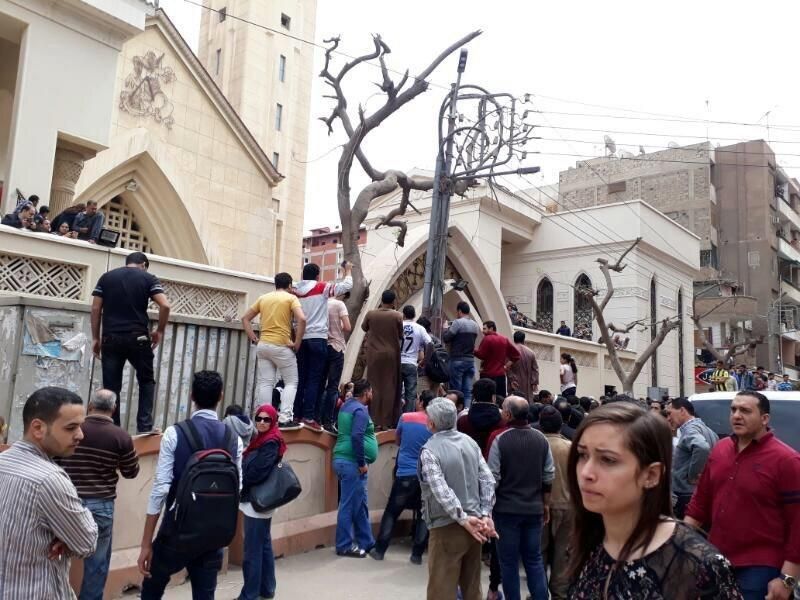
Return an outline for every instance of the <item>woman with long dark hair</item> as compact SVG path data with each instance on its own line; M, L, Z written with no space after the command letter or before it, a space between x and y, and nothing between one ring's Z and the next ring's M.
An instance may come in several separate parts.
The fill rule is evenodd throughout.
M627 402L618 402L597 408L585 417L577 431L570 450L567 475L574 520L570 577L573 582L569 595L571 599L612 600L631 597L637 600L692 600L700 598L719 600L742 600L742 595L737 586L730 563L696 530L672 518L670 483L672 447L670 430L664 418Z
M238 600L255 600L274 597L276 587L275 564L271 540L271 521L274 511L258 512L250 504L248 496L250 488L265 481L286 452L286 446L279 428L277 410L270 404L264 404L256 410L254 418L256 432L243 454L242 465L242 474L243 480L240 509L244 516L244 548L243 571L244 583Z
M569 353L563 352L560 357L560 369L561 395L565 397L576 396L577 388L577 377L578 369L574 359Z

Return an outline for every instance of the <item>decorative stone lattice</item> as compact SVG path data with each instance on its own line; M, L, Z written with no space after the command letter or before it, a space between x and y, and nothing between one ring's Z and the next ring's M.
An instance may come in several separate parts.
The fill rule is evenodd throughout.
M632 370L635 362L633 359L624 358L620 358L620 361L625 372L628 373ZM604 360L604 368L607 370L613 370L613 366L609 357L605 355Z
M161 282L171 306L171 313L176 314L228 321L235 320L240 310L240 300L243 299L244 294L218 289L181 283L162 279ZM151 303L150 310L157 310L155 304Z
M45 260L5 253L0 253L0 291L21 293L52 297L80 300L83 296L84 284L87 268L84 266Z
M528 342L527 345L534 353L538 361L555 362L554 357L554 346L532 342Z
M119 247L126 249L148 253L153 253L152 248L147 238L142 232L133 211L124 198L120 196L115 196L110 202L103 207L106 219L105 226L120 233Z
M562 348L562 351L567 351L574 359L577 366L594 368L598 367L596 354L590 352L580 351L573 351Z

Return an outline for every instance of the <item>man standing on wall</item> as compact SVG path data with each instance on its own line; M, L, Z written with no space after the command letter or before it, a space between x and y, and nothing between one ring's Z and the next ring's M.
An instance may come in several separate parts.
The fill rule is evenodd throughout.
M484 321L483 330L484 337L479 346L475 351L475 356L482 361L480 373L481 378L489 378L495 381L497 394L502 398L507 397L507 386L506 373L520 358L520 354L515 345L507 338L497 333L495 321Z
M394 309L395 293L386 289L381 296L381 306L367 313L362 323L362 329L367 333L366 346L367 375L373 386L374 396L372 403L373 410L372 414L376 427L383 430L395 428L399 418L400 362L400 345L403 334L403 322L402 315Z
M538 389L539 381L539 369L537 360L534 352L525 343L525 336L524 332L516 331L513 337L515 347L520 354L520 359L513 364L508 371L508 381L511 393L521 393L531 404L534 396Z
M100 277L92 294L91 322L93 342L93 352L96 358L102 358L103 387L115 393L118 399L121 391L124 366L127 360L134 367L139 387L139 399L136 430L138 434L153 431L153 405L155 390L154 367L154 350L162 340L170 312L170 306L160 281L153 275L148 273L149 261L145 253L135 252L127 256L125 266L107 272ZM150 332L147 310L150 299L156 303L159 309L157 330ZM120 425L120 406L117 402L113 418L114 424Z
M317 421L322 424L324 430L333 435L337 435L334 417L336 401L338 396L338 388L343 370L346 345L345 335L351 331L351 324L345 303L340 298L328 298L328 322L329 326L325 375L322 381L322 397Z
M119 472L126 479L135 478L139 471L138 459L130 434L113 424L112 416L115 410L116 395L108 390L100 389L94 393L88 404L88 414L81 427L85 436L72 455L58 461L70 477L84 506L90 510L98 528L98 538L96 552L84 560L83 578L78 600L102 600L111 558L114 505Z
M320 282L320 267L312 262L305 265L302 272L303 280L296 285L293 292L298 298L307 322L297 359L299 381L294 406L294 421L301 421L304 427L319 433L323 431L322 426L317 422L316 417L327 359L329 320L328 299L349 292L352 287L352 265L345 260L342 264L345 276L339 283L330 283Z
M414 306L408 305L403 308L403 337L401 341L401 372L403 388L403 413L409 413L414 411L416 406L418 375L418 368L423 358L426 345L432 342L431 337L422 325L414 322L416 314Z
M450 376L450 388L460 390L464 395L465 407L469 408L472 398L472 386L475 373L475 360L474 353L475 343L479 331L477 323L470 316L470 305L462 301L457 304L457 317L443 334L443 341L450 344L449 366Z

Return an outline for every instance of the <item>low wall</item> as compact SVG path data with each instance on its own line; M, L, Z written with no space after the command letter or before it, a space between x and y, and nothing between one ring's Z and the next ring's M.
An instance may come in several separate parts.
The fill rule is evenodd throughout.
M332 453L336 438L327 434L318 434L305 430L284 432L287 449L285 457L300 479L303 489L301 495L291 503L277 510L272 522L272 537L273 549L276 557L306 552L324 546L332 546L335 538L336 512L338 504L338 482L332 466ZM104 596L106 600L119 597L124 590L141 584L141 576L136 565L145 518L145 509L152 485L161 435L135 437L134 442L140 458L140 472L134 480L120 479L115 510L111 566ZM378 432L379 453L376 462L370 466L368 478L368 493L371 520L374 528L378 525L392 485L392 475L397 449L394 432ZM240 565L242 560L241 514L240 530L227 552L229 563ZM82 560L73 560L71 578L74 587L78 589L82 575Z

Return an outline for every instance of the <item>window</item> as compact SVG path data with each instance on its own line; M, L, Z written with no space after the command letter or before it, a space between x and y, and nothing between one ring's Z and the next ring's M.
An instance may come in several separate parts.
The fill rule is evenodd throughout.
M221 61L221 48L216 49L215 71L215 75L219 75L220 73Z
M272 157L272 162L275 168L278 169L279 165L279 160L280 156L278 152L273 152Z
M281 132L283 107L281 103L276 104L275 121L275 130Z
M278 74L280 82L284 82L286 73L286 56L280 54L279 61L279 70Z
M222 7L218 12L219 22L221 22L225 21L227 15L227 11L226 7Z
M291 25L291 17L290 17L284 13L281 13L281 26L286 29L289 30Z
M709 267L715 269L719 268L717 251L717 247L712 243L710 249L700 251L700 267Z
M593 309L589 298L584 292L593 289L591 281L586 274L581 274L577 279L574 285L574 318L573 337L591 340L592 333Z
M607 193L610 194L626 191L626 181L621 181L615 182L607 185Z
M553 286L549 279L545 278L540 281L537 287L536 300L536 308L535 319L538 326L545 331L553 333Z

